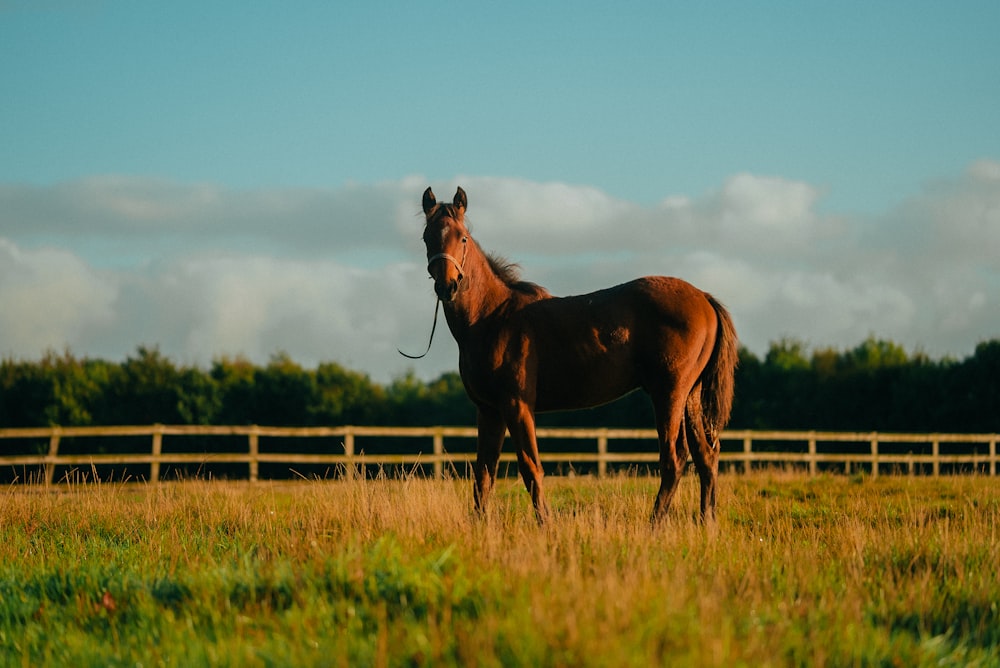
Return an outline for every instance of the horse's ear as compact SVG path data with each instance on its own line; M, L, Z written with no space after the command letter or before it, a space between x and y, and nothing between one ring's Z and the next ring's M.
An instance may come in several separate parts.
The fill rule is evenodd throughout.
M464 211L467 207L467 197L465 191L460 187L458 187L453 202L454 206Z
M422 204L424 213L429 214L430 212L437 204L436 198L431 188L429 186L423 194L423 199Z

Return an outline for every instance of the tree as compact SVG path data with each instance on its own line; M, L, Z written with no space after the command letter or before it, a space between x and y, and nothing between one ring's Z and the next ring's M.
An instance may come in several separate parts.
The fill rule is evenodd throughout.
M229 425L245 425L254 423L255 388L254 384L256 372L255 366L248 360L242 357L231 358L223 357L213 361L209 374L218 389L219 397L219 407L216 418L218 424Z
M865 341L847 353L842 358L842 364L846 369L871 372L881 369L902 367L909 363L909 357L903 347L890 341L878 339L870 335Z
M784 338L771 344L765 356L757 389L761 413L756 424L757 428L800 429L817 428L816 378L806 353L807 347L803 341L789 338ZM737 386L737 396L741 390Z
M348 370L336 363L326 361L318 366L315 374L316 384L315 402L307 408L314 424L376 424L385 414L386 396L384 390L372 382L368 376Z
M475 424L476 414L473 404L467 397L460 376L455 373L445 373L429 384L419 380L411 370L405 374L394 379L387 389L390 419L397 424L427 426L441 424Z
M273 356L265 368L256 370L254 375L253 410L251 417L252 421L257 424L288 426L312 424L309 407L316 404L317 389L314 375L307 372L284 352Z
M52 424L49 420L51 412L49 408L54 402L54 389L52 381L40 364L5 359L0 366L0 425L7 427L22 427L45 426Z
M115 373L115 366L99 360L77 359L67 351L60 355L48 352L42 359L39 365L52 384L52 402L45 410L47 423L55 425L74 425L83 426L92 424L102 409L102 403Z
M140 346L135 356L129 356L117 371L109 375L107 394L108 400L104 404L100 424L125 424L184 423L200 412L196 407L199 401L187 395L181 372L155 347ZM209 422L214 415L204 415Z
M962 362L951 366L946 376L947 398L948 404L954 409L949 413L948 430L965 431L1000 432L1000 339L978 343L973 355Z
M807 345L800 340L785 337L771 344L765 357L764 364L768 367L782 371L808 370L811 365L805 353Z

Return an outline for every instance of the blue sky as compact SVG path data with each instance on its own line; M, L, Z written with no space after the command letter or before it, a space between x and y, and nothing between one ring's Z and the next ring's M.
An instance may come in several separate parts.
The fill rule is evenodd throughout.
M428 184L444 199L462 183L480 242L521 261L527 276L562 292L581 292L643 272L679 275L715 292L733 310L745 342L758 352L779 336L797 336L816 346L855 344L871 332L935 354L967 355L978 341L1000 335L999 311L997 177L1000 154L1000 2L526 3L150 3L89 0L0 1L0 300L0 355L37 356L47 347L120 358L143 342L194 364L225 354L264 358L280 349L305 362L333 358L384 379L410 367L427 376L456 366L448 341L422 366L389 356L395 345L420 344L433 304L429 285L413 280L422 273L419 237L419 196ZM245 299L255 314L233 335L221 299ZM57 317L38 301L70 295L75 305ZM179 284L206 303L172 307ZM950 258L933 282L927 270Z

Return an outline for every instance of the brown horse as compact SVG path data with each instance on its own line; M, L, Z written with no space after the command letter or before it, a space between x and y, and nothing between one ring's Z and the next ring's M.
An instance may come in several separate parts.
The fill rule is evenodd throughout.
M422 202L426 220L423 238L434 288L460 352L459 367L465 389L477 408L478 436L474 486L475 507L483 513L496 478L502 445L508 428L517 450L518 467L541 524L550 514L542 486L543 473L535 434L535 412L585 408L607 403L641 387L652 398L659 440L661 484L650 517L654 523L665 515L687 462L689 446L701 483L701 519L714 519L719 446L718 435L730 416L737 356L737 337L729 313L712 296L677 278L647 277L585 295L556 298L537 285L520 280L515 266L483 252L465 227L466 193L459 187L452 204L438 203L430 187L426 189Z

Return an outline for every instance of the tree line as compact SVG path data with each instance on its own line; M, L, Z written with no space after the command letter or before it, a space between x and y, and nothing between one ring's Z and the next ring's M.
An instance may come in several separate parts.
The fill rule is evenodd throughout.
M166 424L305 426L328 425L473 425L476 414L457 373L446 373L431 381L421 381L411 372L384 384L330 361L305 369L286 354L275 354L266 365L257 365L243 358L218 358L207 368L175 364L155 347L140 347L122 362L77 357L69 352L50 352L35 360L4 359L0 364L0 427ZM1000 432L1000 338L980 343L970 357L959 360L949 358L934 360L921 353L909 354L899 344L871 337L852 349L810 348L801 341L786 338L772 343L763 358L741 349L731 428L883 431ZM589 410L539 416L540 426L652 427L652 410L645 395L638 391L613 404Z

